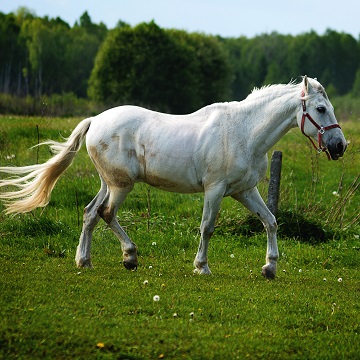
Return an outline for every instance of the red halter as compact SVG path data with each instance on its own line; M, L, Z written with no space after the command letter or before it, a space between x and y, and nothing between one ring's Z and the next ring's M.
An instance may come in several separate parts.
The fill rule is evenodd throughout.
M306 110L306 105L305 100L302 99L302 103L303 113L301 123L301 130L304 135L309 138L314 147L318 152L318 153L325 152L329 160L331 159L330 155L327 149L327 148L322 146L322 135L326 132L324 131L329 130L335 128L342 128L337 124L335 124L324 127L317 124L315 121ZM307 117L313 125L318 129L318 146L314 143L313 139L304 132L304 128L305 120ZM302 97L304 97L304 92L302 92Z

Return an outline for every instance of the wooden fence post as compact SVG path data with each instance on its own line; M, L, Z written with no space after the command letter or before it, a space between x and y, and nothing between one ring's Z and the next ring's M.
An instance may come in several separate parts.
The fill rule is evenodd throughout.
M272 155L270 169L270 177L268 191L268 196L267 205L270 211L275 215L278 209L279 194L280 186L281 175L282 157L282 151L274 151Z

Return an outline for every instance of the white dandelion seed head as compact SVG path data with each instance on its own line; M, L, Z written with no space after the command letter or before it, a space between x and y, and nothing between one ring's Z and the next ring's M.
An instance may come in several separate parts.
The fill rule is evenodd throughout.
M159 295L155 295L153 298L153 301L158 302L160 300L160 296Z
M148 285L148 280L144 280L143 284L146 285Z
M338 282L342 282L344 280L341 278L342 277L338 278Z
M234 258L236 256L234 254L230 254L230 258Z
M302 271L302 269L299 269L299 273L303 272Z
M156 246L157 245L156 242L152 242L152 246Z

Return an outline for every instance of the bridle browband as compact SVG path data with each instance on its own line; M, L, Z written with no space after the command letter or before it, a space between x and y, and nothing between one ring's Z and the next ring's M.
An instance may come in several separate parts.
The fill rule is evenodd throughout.
M327 126L326 127L318 125L316 122L310 115L306 110L306 104L304 98L305 94L303 90L302 93L302 105L303 111L301 123L301 130L304 135L309 139L314 147L317 151L318 153L325 152L329 160L331 159L330 155L327 149L327 148L322 146L322 135L326 132L324 131L332 129L337 128L342 128L337 124L335 124ZM318 129L318 146L316 146L316 145L311 137L304 132L304 127L306 118L308 118L311 123Z

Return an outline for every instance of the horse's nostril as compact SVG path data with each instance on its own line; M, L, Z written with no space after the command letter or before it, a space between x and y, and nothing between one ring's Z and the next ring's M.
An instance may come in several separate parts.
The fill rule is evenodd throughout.
M338 154L342 154L344 151L344 146L342 142L340 142L337 144L337 148Z

